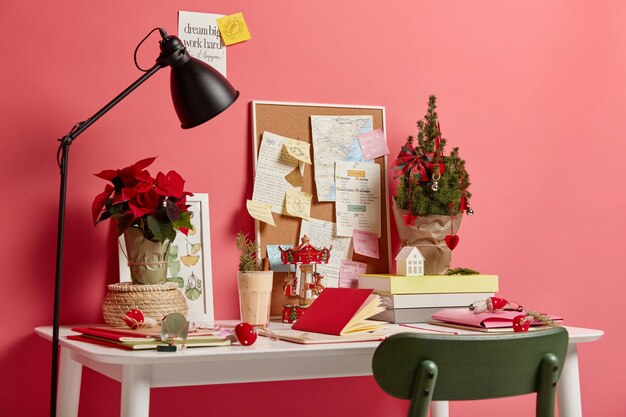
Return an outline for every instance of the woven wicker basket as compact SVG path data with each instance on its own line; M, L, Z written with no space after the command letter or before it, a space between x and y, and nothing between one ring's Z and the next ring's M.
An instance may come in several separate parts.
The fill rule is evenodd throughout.
M132 309L138 309L142 311L145 316L153 318L159 323L165 315L175 312L188 316L188 306L185 298L182 293L178 290L178 284L170 282L161 284L147 285L138 285L127 282L108 285L108 290L102 305L102 311L105 323L114 326L123 326L126 324L119 318Z

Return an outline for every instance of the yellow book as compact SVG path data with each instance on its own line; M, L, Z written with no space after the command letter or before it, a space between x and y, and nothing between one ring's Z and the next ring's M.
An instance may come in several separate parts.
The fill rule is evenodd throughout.
M498 275L433 275L411 276L388 275L378 274L361 274L358 278L358 287L373 289L378 292L385 292L390 294L443 293L498 292Z

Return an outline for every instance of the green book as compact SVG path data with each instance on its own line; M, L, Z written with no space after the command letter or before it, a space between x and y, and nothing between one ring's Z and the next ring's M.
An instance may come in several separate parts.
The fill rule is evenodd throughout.
M498 291L498 275L433 275L407 276L376 274L361 274L358 278L358 288L371 288L378 292L383 292L391 294L409 294L462 293L494 293Z

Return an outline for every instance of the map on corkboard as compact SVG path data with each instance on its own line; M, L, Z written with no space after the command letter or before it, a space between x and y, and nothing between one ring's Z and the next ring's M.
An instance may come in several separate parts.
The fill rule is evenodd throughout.
M259 244L260 258L268 257L274 273L271 309L271 316L281 316L283 304L297 304L297 298L286 296L283 287L287 274L276 259L277 247L298 246L305 231L314 246L324 246L327 242L315 242L315 236L324 236L325 228L336 236L330 260L336 264L321 267L328 287L349 286L349 270L354 267L369 273L390 273L391 267L387 154L365 161L357 138L377 137L384 142L385 124L385 107L350 105L341 105L251 101L253 160L255 185L252 199L255 205L266 210L264 215L254 216L258 219L272 219L276 226L255 219L256 240ZM379 197L373 202L365 202L367 210L348 212L359 205L349 204L344 192L356 183L349 183L360 179L346 176L358 172L375 179L376 189L371 193ZM352 228L359 232L359 236L371 236L369 244L379 246L371 251L356 251L362 244L353 245ZM340 169L346 173L345 182L340 183ZM350 135L355 136L350 143Z

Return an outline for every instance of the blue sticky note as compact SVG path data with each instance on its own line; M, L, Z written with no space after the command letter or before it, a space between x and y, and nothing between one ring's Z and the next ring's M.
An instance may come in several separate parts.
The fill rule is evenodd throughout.
M279 249L279 246L283 249L289 249L293 248L293 245L268 245L266 247L271 270L277 272L288 272L289 264L283 264L281 260L281 253Z

